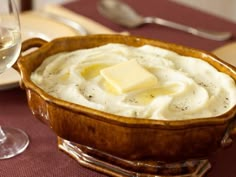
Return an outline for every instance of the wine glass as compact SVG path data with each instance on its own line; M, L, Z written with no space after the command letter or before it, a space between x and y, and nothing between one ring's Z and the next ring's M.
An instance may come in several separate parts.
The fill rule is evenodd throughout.
M20 54L21 46L21 40L20 25L19 16L16 5L14 0L2 0L0 7L0 74L12 66L16 61ZM18 154L25 150L29 143L29 139L26 133L19 129L6 127L0 127L0 159L5 159L13 157Z

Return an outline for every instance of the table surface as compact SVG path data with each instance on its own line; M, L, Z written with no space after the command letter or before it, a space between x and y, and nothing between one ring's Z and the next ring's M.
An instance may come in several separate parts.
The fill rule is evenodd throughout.
M33 176L44 177L71 177L86 176L101 177L105 175L80 166L77 162L62 152L57 149L57 140L56 136L50 128L43 124L38 120L34 118L27 105L27 103L25 91L19 88L8 90L0 91L0 125L19 128L24 130L29 136L30 140L30 144L26 151L16 157L6 160L0 160L0 176L9 177L29 177ZM64 4L64 7L95 20L104 25L116 31L128 31L133 35L146 37L180 44L208 51L210 51L229 42L235 41L235 38L224 42L219 42L200 38L186 33L155 25L148 25L135 29L128 30L112 23L99 15L95 7L97 0L81 0ZM197 27L213 29L221 31L232 31L236 37L236 24L199 11L188 8L170 1L162 0L146 0L144 5L143 1L125 0L139 12L144 15L157 16L185 24ZM206 177L235 177L236 171L235 165L236 163L236 146L235 142L231 147L218 152L209 158L213 168L207 173Z

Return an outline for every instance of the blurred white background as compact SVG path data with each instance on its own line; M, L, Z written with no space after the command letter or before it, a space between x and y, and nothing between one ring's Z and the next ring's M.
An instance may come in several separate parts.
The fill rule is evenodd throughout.
M236 22L236 0L172 0L172 1L187 5L188 6L195 8L200 9L209 13L225 18L232 21Z

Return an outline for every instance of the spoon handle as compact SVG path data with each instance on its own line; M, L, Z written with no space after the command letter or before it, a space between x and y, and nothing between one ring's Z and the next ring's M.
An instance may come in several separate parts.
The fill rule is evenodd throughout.
M145 23L151 23L160 25L168 27L179 30L201 37L208 39L220 41L223 41L228 39L232 37L232 33L228 32L225 32L213 31L197 28L192 27L181 24L167 20L161 18L155 17L145 17L144 20Z

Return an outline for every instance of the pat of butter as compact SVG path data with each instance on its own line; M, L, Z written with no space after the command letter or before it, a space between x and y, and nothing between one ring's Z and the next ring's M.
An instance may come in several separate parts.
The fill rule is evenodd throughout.
M117 92L121 94L127 92L136 90L149 88L157 86L158 82L156 76L151 73L144 68L135 60L130 60L126 62L125 62L100 70L100 73L105 80L115 88Z

